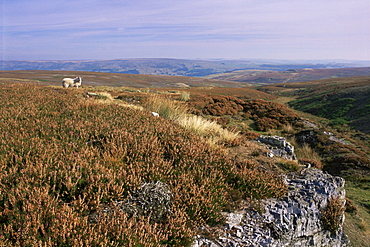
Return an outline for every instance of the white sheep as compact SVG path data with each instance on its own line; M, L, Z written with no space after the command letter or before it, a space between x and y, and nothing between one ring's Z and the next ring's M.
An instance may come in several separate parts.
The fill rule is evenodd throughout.
M156 117L159 117L159 113L153 112L151 114Z
M82 78L81 77L77 77L73 79L71 78L64 78L62 82L62 86L65 88L72 87L77 87L77 89L80 85L81 87L82 82Z

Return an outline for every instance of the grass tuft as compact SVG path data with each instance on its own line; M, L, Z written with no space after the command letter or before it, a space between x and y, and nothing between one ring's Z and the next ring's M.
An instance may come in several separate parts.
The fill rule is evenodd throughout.
M211 145L214 145L221 142L226 142L234 140L238 137L238 133L230 131L226 129L222 128L222 126L213 121L210 121L199 116L188 114L188 110L186 106L176 101L166 98L161 97L157 95L155 95L147 99L144 105L148 110L156 112L162 117L172 120L176 122L185 129L189 130L201 136L206 138Z
M180 98L179 97L180 101L184 101L185 102L190 100L190 93L183 91L181 91Z
M181 104L180 103L170 99L162 97L158 95L152 95L154 96L148 98L144 101L143 106L150 111L158 113L161 117L172 120L176 120L187 114L187 109L185 105Z

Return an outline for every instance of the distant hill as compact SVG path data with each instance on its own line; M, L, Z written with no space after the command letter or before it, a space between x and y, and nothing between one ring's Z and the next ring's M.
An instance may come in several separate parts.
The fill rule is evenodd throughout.
M226 73L210 75L205 78L221 80L241 82L243 83L258 84L286 83L306 81L345 77L370 75L370 67L363 67L359 68L346 68L324 69L291 69L284 71L250 70L243 70Z
M106 72L113 73L139 74L158 75L166 75L183 76L200 77L209 75L242 70L247 70L254 69L266 71L285 71L291 69L296 70L310 68L310 69L331 68L342 68L370 66L370 63L346 61L344 62L333 62L327 61L323 62L305 61L259 60L210 60L212 61L200 60L170 59L161 58L159 59L128 59L106 60L74 61L1 61L0 66L0 70L49 70L72 71Z
M333 125L340 126L344 124L348 124L356 129L366 133L370 133L370 75L366 76L348 77L305 82L289 83L284 83L268 85L260 88L265 92L288 96L294 96L295 100L289 102L290 106L298 110L310 113L314 115L330 119Z
M236 82L216 80L204 78L177 76L144 75L131 74L113 73L88 72L84 71L53 71L31 70L25 70L23 71L0 71L0 82L30 82L53 85L61 85L62 79L66 77L74 77L79 76L83 77L82 86L110 86L117 87L122 86L140 88L171 88L206 87L241 87L240 83Z

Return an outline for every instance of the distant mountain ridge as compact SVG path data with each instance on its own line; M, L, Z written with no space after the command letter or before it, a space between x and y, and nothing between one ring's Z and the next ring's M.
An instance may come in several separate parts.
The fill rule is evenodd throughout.
M235 71L256 69L258 70L285 71L291 69L295 70L300 69L314 69L345 68L370 66L370 62L353 61L333 62L327 61L323 62L305 61L262 60L196 60L176 59L158 58L156 59L127 59L105 60L71 61L22 61L6 60L0 61L0 70L48 70L71 71L78 71L101 72L114 73L137 74L160 75L186 76L195 77L201 77L216 74Z

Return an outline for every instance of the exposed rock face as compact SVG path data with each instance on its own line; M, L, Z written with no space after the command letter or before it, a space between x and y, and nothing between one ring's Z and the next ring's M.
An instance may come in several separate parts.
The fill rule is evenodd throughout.
M282 158L290 160L296 160L296 156L294 152L294 146L287 142L285 138L284 137L274 136L265 136L262 135L256 140L266 145L266 147L271 151L267 155L271 157L276 156L282 157Z
M338 177L334 177L319 170L310 168L303 170L299 176L290 179L286 179L289 189L288 193L284 198L278 199L270 199L262 201L265 211L262 215L252 210L246 210L241 213L231 213L227 214L227 223L223 231L225 235L216 240L212 240L198 238L192 247L207 246L272 246L276 247L285 246L335 246L333 247L347 246L347 241L342 226L344 219L344 214L340 214L340 224L338 230L333 232L324 229L322 221L322 212L327 208L328 202L334 198L339 198L343 205L343 210L345 201L344 179Z

